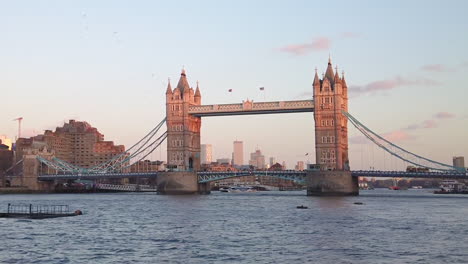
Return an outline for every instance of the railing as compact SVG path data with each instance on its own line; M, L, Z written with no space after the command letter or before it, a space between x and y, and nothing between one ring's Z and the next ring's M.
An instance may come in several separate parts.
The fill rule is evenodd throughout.
M7 214L19 214L42 215L51 215L64 214L68 214L70 213L68 205L43 205L21 204L12 204L8 204Z
M260 113L265 112L272 113L276 112L281 113L279 112L293 111L297 112L299 110L308 111L312 111L314 107L314 101L312 100L281 101L263 102L255 102L247 100L241 103L234 104L230 104L198 105L193 105L189 107L189 114L198 115L212 115L217 113L220 114L222 113L225 114L233 113L232 114L245 112Z
M452 179L468 179L468 175L466 173L448 172L439 172L441 171L436 172L432 171L426 172L418 172L396 171L385 171L373 170L367 171L362 170L358 171L352 171L352 176L373 177L384 177L407 178L429 178Z
M246 176L266 176L289 180L299 183L304 184L306 176L306 171L299 171L288 170L284 171L249 171L227 172L198 172L198 183L204 183L208 182L217 181L230 178Z

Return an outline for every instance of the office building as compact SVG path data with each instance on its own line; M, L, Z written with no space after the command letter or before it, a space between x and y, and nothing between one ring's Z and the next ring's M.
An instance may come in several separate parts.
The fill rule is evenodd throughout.
M262 155L261 151L257 149L256 151L250 154L250 156L249 165L250 165L258 169L265 169L265 159L264 155Z
M234 151L233 152L233 165L240 166L244 165L243 154L244 156L243 147L243 142L241 141L234 141L233 146Z
M296 167L295 165L295 170L302 171L304 170L304 162L302 161L298 161Z
M270 157L269 159L269 163L270 167L274 165L276 162L276 158L274 157Z
M212 161L212 145L210 144L202 144L201 147L201 164L210 164Z
M464 157L462 156L457 156L453 157L453 166L456 167L461 168L465 168Z

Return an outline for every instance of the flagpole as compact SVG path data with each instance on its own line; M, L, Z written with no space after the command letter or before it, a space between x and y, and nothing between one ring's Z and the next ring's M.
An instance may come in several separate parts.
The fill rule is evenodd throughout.
M263 91L264 101L266 101L265 90L265 88L263 87L261 87L259 88L262 93Z

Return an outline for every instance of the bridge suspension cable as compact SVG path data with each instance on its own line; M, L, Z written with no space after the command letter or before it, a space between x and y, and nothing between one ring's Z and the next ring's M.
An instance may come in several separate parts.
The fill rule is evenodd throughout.
M448 172L461 171L459 168L432 160L413 153L402 148L396 145L374 132L370 129L360 122L349 113L343 110L342 111L343 115L346 116L349 121L366 137L379 147L388 153L404 161L414 165L420 167L426 168L431 170L442 171Z

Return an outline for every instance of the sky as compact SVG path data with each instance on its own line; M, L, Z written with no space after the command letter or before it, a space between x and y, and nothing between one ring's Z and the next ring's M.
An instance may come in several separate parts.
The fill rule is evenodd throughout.
M203 104L239 103L243 100L265 101L311 99L314 69L324 73L329 55L334 66L345 72L350 95L349 112L368 127L400 146L428 158L451 164L453 156L468 156L468 106L467 102L468 74L468 30L468 1L299 1L30 1L0 1L0 97L0 133L13 139L17 134L17 123L14 118L23 117L22 135L31 136L62 125L69 119L83 120L98 128L105 138L128 147L144 135L165 117L165 91L169 77L174 87L184 66L191 86L199 80ZM202 143L212 144L215 158L231 157L234 139L244 141L244 161L258 147L267 157L272 157L292 168L297 161L314 162L314 122L312 113L248 116L208 117L202 119ZM390 166L383 151L363 140L355 128L349 127L351 169ZM152 157L166 160L165 146Z

